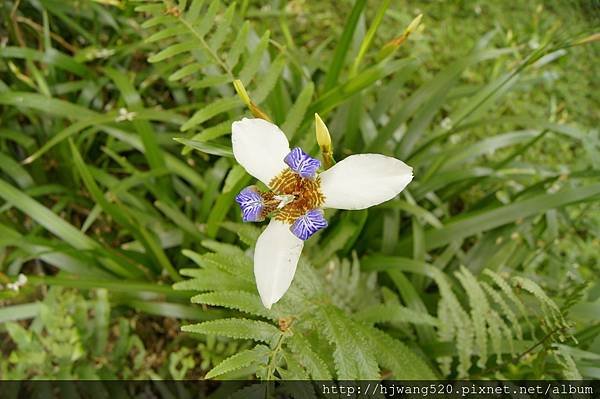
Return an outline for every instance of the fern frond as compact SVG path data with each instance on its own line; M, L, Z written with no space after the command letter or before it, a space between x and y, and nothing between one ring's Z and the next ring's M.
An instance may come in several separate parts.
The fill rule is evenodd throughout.
M488 329L486 328L487 320L491 311L486 295L475 278L467 268L462 266L459 272L454 273L463 286L469 298L471 310L471 319L473 324L475 335L475 339L478 346L478 358L479 356L478 366L484 369L487 358L488 340Z
M437 379L437 377L430 367L422 358L417 355L404 344L381 331L375 328L358 324L356 328L359 328L376 355L378 363L393 372L393 378L401 380L430 380Z
M341 380L348 379L379 379L379 369L371 346L368 341L357 327L356 323L349 319L337 308L325 305L318 309L318 317L322 324L323 332L335 349L333 354L336 368L337 378Z
M250 314L263 317L274 320L278 318L277 314L272 311L267 310L261 302L259 297L256 294L245 291L220 291L216 292L206 293L197 295L191 298L192 303L204 304L214 306L220 306L241 311Z
M330 373L324 361L313 349L308 341L301 334L296 333L286 341L286 344L294 354L299 362L315 380L331 380L332 378Z
M206 374L205 378L210 379L248 366L254 363L266 363L269 353L269 348L263 345L258 345L252 349L244 350L224 360Z
M223 227L232 232L237 233L241 241L247 245L253 245L258 238L261 232L260 228L247 223L235 223L227 221L223 223Z
M252 293L256 291L256 289L254 285L247 281L237 279L233 279L231 274L224 273L218 270L206 269L181 269L180 273L186 276L195 277L195 278L178 282L173 285L174 290L191 290L203 292L206 291L235 291L237 290Z
M231 274L236 275L248 281L254 282L254 278L252 268L252 260L245 256L233 256L214 253L210 253L201 256L206 266L212 266Z
M224 319L209 321L197 324L182 326L182 331L201 334L222 336L231 338L242 339L248 339L270 343L277 339L281 336L281 332L277 328L270 324L261 321L238 318L231 318L229 319Z

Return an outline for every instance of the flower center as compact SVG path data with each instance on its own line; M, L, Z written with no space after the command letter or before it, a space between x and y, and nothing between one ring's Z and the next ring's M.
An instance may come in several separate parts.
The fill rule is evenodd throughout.
M289 224L291 232L301 240L306 240L320 230L326 228L328 224L320 207L324 202L324 197L320 188L320 179L316 174L321 162L311 157L299 148L293 148L283 161L289 166L269 182L272 191L260 192L256 186L250 186L243 189L235 198L242 211L242 219L246 222L260 222L272 214L275 219Z
M324 202L324 197L320 189L320 177L312 179L303 177L296 173L290 169L285 169L269 183L274 194L273 199L285 198L285 200L278 200L278 206L274 207L279 209L275 217L276 219L290 224L310 210L320 207Z

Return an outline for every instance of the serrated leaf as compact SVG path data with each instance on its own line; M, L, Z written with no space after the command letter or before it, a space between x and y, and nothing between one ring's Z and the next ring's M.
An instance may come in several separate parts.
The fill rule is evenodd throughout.
M369 345L373 346L373 350L377 357L378 362L384 367L394 372L394 379L403 380L429 380L438 379L435 374L423 359L418 356L406 345L375 328L358 324L358 328L365 336Z
M156 54L148 58L148 62L152 63L156 63L167 59L182 53L188 52L195 49L199 49L199 43L195 40L190 40L188 41L174 44L170 46Z
M228 221L223 223L223 227L232 232L237 233L239 237L242 242L249 246L254 245L262 231L259 227L246 223L234 223Z
M270 66L262 78L256 84L257 89L254 92L252 97L253 101L257 104L261 104L268 96L275 86L283 70L286 65L286 58L284 53L280 53Z
M331 374L322 358L313 350L308 340L298 333L293 335L293 336L286 340L286 344L294 354L299 362L308 372L314 380L332 380Z
M230 83L234 80L230 75L226 74L220 74L218 75L207 76L200 80L189 84L190 89L198 89L218 86Z
M249 85L259 68L263 57L265 55L269 42L270 32L266 31L261 38L257 46L251 51L251 55L245 63L242 69L239 74L239 79L247 86Z
M209 321L197 324L182 326L182 331L201 334L221 336L238 339L248 339L270 343L281 335L281 331L272 325L261 321L238 318L220 319L219 320Z
M213 378L223 374L243 368L255 363L259 363L262 361L266 361L269 353L269 348L263 345L258 345L254 348L240 352L224 360L218 365L208 372L205 377L207 379Z
M248 292L255 292L257 287L251 282L240 279L233 275L218 270L210 269L183 269L179 271L184 276L195 277L191 279L175 283L172 289L179 290L212 291L242 290Z
M194 63L187 65L179 69L175 72L170 75L168 79L170 81L176 81L195 73L199 71L200 71L203 66L202 64L197 63Z
M209 253L202 256L203 261L206 266L212 266L249 281L254 282L253 269L253 263L251 259L245 256L236 256L213 253Z
M200 124L219 114L230 111L243 105L243 102L237 97L229 97L215 101L196 112L188 121L181 126L182 131L188 130L195 126Z
M240 56L243 52L246 44L249 31L250 23L249 21L245 21L238 33L234 42L228 54L227 54L225 62L233 69L237 64Z
M194 303L204 304L214 306L219 306L237 310L250 314L264 317L275 320L277 319L273 312L266 309L257 295L246 291L218 291L220 292L215 292L200 294L191 298L191 302Z
M318 317L323 329L322 331L329 341L335 348L333 355L338 379L343 380L368 379L375 380L380 378L378 366L371 348L364 338L364 337L356 327L357 323L346 317L338 308L328 305L324 305L318 311Z

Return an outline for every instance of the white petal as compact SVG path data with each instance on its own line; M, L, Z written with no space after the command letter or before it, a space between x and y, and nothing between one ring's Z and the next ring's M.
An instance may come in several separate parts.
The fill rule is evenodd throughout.
M404 189L412 179L412 168L398 159L378 154L359 154L347 157L326 171L320 174L321 180L321 190L326 199L323 207L354 210L367 208L392 199Z
M237 121L232 124L232 146L234 155L237 162L245 168L248 173L263 182L268 186L271 180L288 166L283 162L285 157L290 152L289 143L284 133L275 125L262 119L257 118L253 119L244 118L240 121Z
M257 240L254 255L254 273L258 290L262 301L265 307L270 309L273 303L277 302L285 293L291 285L304 242L292 234L288 224L272 219L267 227Z

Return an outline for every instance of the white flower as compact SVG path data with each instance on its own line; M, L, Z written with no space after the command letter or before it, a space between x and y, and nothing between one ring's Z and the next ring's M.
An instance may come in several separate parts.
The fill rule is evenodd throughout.
M119 115L115 118L115 122L132 121L137 116L136 112L131 112L129 111L125 108L120 108L119 111Z
M323 216L322 208L333 208L351 210L364 209L392 199L402 191L412 180L412 168L397 159L379 154L361 154L349 156L325 171L317 173L321 162L311 157L298 148L290 150L289 143L284 133L275 125L262 119L249 119L245 118L232 124L232 145L235 158L245 168L248 173L264 183L271 191L261 193L255 185L243 189L235 200L241 206L243 221L259 222L270 216L272 220L257 241L254 253L254 273L259 294L265 307L269 308L283 296L291 284L305 240L328 225Z
M12 290L18 292L22 286L24 286L27 282L28 281L27 276L21 273L18 276L17 280L13 283L8 283L6 286L7 289Z

